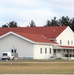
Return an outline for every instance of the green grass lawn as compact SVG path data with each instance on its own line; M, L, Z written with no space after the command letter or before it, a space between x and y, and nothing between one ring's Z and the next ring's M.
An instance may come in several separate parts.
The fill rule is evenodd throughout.
M58 60L54 61L41 61L37 60L33 61L32 60L30 61L21 61L11 62L13 61L9 62L0 62L0 74L74 74L74 62L73 61L69 62L71 61L58 61L60 60L56 61Z

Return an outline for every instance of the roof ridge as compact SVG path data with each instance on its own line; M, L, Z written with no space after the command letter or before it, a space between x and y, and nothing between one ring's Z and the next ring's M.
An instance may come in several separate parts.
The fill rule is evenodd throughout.
M45 38L46 39L48 38L46 37L45 36L41 34L41 36Z

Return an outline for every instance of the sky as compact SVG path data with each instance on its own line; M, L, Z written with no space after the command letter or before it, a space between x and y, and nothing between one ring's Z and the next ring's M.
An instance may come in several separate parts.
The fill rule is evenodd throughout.
M68 16L70 18L74 18L74 0L0 0L0 27L3 25L12 21L16 21L18 25L18 26L23 27L24 27L28 26L31 21L31 20L35 20L34 21L37 27L38 26L43 26L45 25L47 20L50 20L54 18L55 16L58 20L59 19L63 16Z

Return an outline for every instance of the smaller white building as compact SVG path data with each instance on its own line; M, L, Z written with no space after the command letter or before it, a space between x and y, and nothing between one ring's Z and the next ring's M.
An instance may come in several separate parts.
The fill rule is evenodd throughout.
M71 31L70 27L66 26L51 26L49 27L30 27L14 28L0 28L0 57L2 56L2 52L9 52L14 53L12 52L18 53L18 57L20 58L24 58L39 59L45 59L60 58L67 59L69 58L74 59L74 34L72 30Z

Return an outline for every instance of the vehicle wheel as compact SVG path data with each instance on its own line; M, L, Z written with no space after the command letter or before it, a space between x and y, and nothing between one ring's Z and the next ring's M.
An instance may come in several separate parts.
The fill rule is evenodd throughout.
M4 60L3 57L2 60Z
M10 60L10 58L6 59L9 60Z
M7 59L10 60L10 57Z

